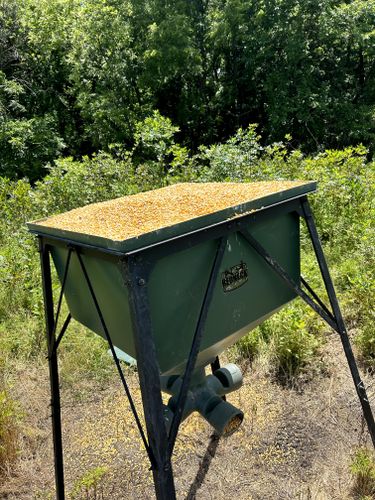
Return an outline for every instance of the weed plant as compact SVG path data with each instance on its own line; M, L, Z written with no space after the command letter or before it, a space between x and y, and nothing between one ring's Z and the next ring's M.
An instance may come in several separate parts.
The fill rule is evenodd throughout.
M373 499L375 495L375 460L374 453L366 448L360 448L355 452L350 465L350 471L354 479L353 492L353 497L360 500Z
M101 484L106 475L108 471L108 468L103 466L98 466L88 471L80 478L76 480L72 491L70 495L70 500L89 499L95 500L103 497L103 492L101 488Z

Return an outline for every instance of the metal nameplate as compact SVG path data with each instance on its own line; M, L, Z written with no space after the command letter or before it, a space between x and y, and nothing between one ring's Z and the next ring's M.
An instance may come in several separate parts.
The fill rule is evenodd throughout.
M247 282L248 278L248 269L247 264L242 261L240 263L226 270L222 274L222 285L224 292L229 292L238 288Z

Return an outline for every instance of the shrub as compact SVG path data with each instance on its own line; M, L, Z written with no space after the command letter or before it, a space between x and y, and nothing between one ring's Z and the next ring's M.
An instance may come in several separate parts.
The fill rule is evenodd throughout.
M91 158L86 156L80 161L75 161L71 158L66 158L56 161L54 165L50 166L48 175L41 181L37 183L33 193L35 212L37 209L41 217L68 210L91 203L98 202L132 193L138 190L135 184L132 164L124 157L114 157L107 153L100 152Z
M199 174L200 181L208 182L227 181L239 182L252 178L255 180L261 180L265 176L257 168L257 162L263 149L260 145L260 137L256 132L256 125L251 125L245 130L240 128L234 136L224 143L200 148L200 154L195 158L195 162L206 167L200 169Z
M260 355L265 356L273 374L284 380L290 380L310 365L323 341L321 334L321 324L317 324L315 320L315 314L306 306L299 302L295 302L288 307L283 309L240 340L237 345L240 356L252 359Z
M152 116L146 117L143 121L137 122L134 137L134 146L130 154L131 160L135 168L136 180L137 185L140 191L161 187L169 183L173 183L177 181L186 181L191 179L193 173L191 169L191 158L186 147L179 145L175 140L175 135L179 132L179 128L172 125L172 122L155 111Z
M34 117L30 119L9 119L0 124L0 175L7 176L11 178L19 178L25 176L34 181L43 175L45 164L59 156L64 147L64 143L57 133L57 127L55 118L49 114L39 117Z

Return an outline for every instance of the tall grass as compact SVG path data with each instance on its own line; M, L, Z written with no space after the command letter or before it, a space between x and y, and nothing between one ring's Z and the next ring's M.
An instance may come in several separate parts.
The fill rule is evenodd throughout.
M15 402L11 397L6 389L0 389L0 476L8 471L11 466L15 461L17 457L19 433L19 426L20 412Z
M362 500L373 499L375 496L375 460L374 453L366 448L359 448L353 455L350 465L350 471L354 480L353 491L352 491L354 498Z

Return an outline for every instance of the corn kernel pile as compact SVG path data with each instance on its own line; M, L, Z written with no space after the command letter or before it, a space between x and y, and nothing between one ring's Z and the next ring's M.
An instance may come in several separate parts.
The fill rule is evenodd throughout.
M101 237L116 241L121 241L140 236L142 234L154 231L198 217L206 215L248 202L271 194L281 192L305 184L303 181L274 181L272 182L238 183L182 183L155 190L119 198L104 202L92 204L57 215L38 222L39 225Z

